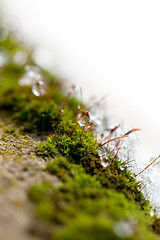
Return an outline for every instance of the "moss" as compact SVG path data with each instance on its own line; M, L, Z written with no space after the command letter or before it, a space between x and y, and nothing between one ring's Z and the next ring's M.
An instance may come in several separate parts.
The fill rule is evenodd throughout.
M4 125L1 121L0 124L0 128L4 127Z
M16 136L16 128L14 127L12 127L8 129L7 128L6 133L14 134L12 135Z
M35 213L37 217L52 222L54 228L53 235L53 239L76 239L88 239L97 239L98 235L102 239L113 239L120 239L115 230L116 223L126 222L130 228L131 234L126 233L126 237L123 239L156 239L156 238L149 228L152 222L150 216L140 209L135 203L128 200L122 193L118 193L112 189L104 189L100 182L91 176L85 173L83 168L73 164L71 164L69 169L64 166L66 170L66 182L57 189L54 189L49 185L45 183L41 185L36 185L32 187L29 193L30 199L36 203Z
M90 239L94 240L101 239L99 240L109 239L116 240L114 239L119 239L114 232L112 224L108 219L102 218L97 217L97 219L92 218L85 215L81 215L78 219L71 224L71 222L68 227L68 228L64 230L60 233L56 235L53 236L53 239L61 240L59 239L67 240L71 240L75 239L75 235L77 240L86 240Z
M49 137L47 142L42 142L36 146L36 150L35 151L38 156L43 156L44 158L46 157L50 157L48 156L52 157L56 155L57 155L57 151L54 144L52 144L52 142L51 137L50 139Z
M38 219L42 219L50 223L53 228L52 238L56 240L71 240L76 238L77 240L100 239L120 239L121 237L117 229L118 224L128 224L130 231L122 238L127 239L156 239L152 229L159 234L159 219L149 217L150 205L141 192L138 183L131 172L124 168L124 163L118 159L114 159L111 154L108 155L109 165L104 168L101 163L97 150L98 144L96 143L91 130L87 132L77 124L76 119L78 112L79 101L75 98L67 99L62 90L62 83L53 75L41 69L43 73L50 82L50 86L45 96L37 97L32 94L31 87L22 87L18 86L18 79L24 72L24 68L20 66L14 65L11 60L8 65L1 70L0 92L1 96L0 101L0 110L7 112L12 121L12 127L6 129L7 134L3 135L1 140L4 148L8 142L16 140L16 146L11 144L10 148L0 150L7 160L10 155L14 153L14 148L18 149L19 155L18 162L23 154L23 148L33 145L31 141L24 135L19 135L17 129L21 128L21 132L34 132L38 135L47 137L49 135L48 139L42 142L36 146L35 151L37 155L43 157L46 161L46 173L55 175L60 179L62 183L61 187L55 188L49 183L43 183L41 186L36 184L31 187L28 193L28 197L35 204L35 214ZM13 41L10 38L2 43L2 47L7 48L11 57L17 50L25 47ZM27 64L34 64L27 47L28 59ZM64 112L60 107L65 104ZM24 166L23 171L27 171L28 167Z
M28 166L24 166L23 169L23 171L28 171Z
M61 134L57 135L57 134L51 138L37 146L36 151L41 149L40 154L45 157L48 153L48 156L53 156L56 151L56 155L58 152L64 156L72 163L79 164L84 167L85 171L92 176L93 176L106 188L110 188L115 189L119 192L123 192L128 199L134 200L140 205L142 209L146 208L150 209L149 203L143 196L139 188L139 184L131 174L128 170L120 170L124 163L122 163L119 159L111 160L113 159L110 155L110 163L108 167L104 168L101 164L96 148L96 145L94 140L90 133L86 133L80 138L81 129L76 129L72 136L70 136L69 125L64 125L64 129L61 129ZM57 165L57 163L54 159L53 162L48 163L47 168L49 171L55 174L59 173L58 176L62 175L64 174L60 174Z
M58 157L55 159L47 163L46 168L46 170L53 174L57 175L58 176L60 180L65 181L66 181L66 175L67 171L65 171L70 169L70 166L67 161L64 157L60 156L61 157Z
M86 240L90 239L95 240L99 239L102 240L108 239L106 240L112 240L125 239L129 240L138 239L138 240L143 239L149 240L152 239L156 239L156 238L153 234L144 231L143 233L139 234L138 231L132 234L129 234L129 232L125 232L124 229L122 234L121 231L123 230L116 229L116 225L125 223L128 224L127 226L131 225L132 223L123 221L121 222L112 222L111 219L108 219L100 217L99 216L95 218L86 216L87 215L81 215L79 218L72 222L68 224L67 229L64 230L57 234L58 235L54 234L52 239L61 240L74 240L76 235L76 240Z
M32 188L30 190L28 195L30 199L36 203L40 203L41 202L49 199L49 195L50 195L53 189L51 185L47 183L42 184L44 185L36 185L32 186Z
M54 220L53 216L54 217L52 213L53 213L54 209L54 206L52 202L50 201L44 201L42 202L41 202L37 205L35 213L35 215L39 218L49 221L53 221Z

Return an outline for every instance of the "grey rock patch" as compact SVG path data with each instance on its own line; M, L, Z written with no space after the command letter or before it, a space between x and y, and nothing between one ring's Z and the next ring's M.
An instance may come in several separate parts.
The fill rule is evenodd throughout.
M44 182L49 182L55 188L59 187L61 184L60 180L55 176L48 173L45 169L46 161L41 157L36 156L35 151L35 146L40 142L40 138L36 135L32 136L32 135L29 136L17 133L13 135L5 132L6 124L3 120L4 128L2 125L0 131L0 239L11 240L35 240L42 239L43 235L37 237L36 234L31 232L30 229L33 229L33 226L38 224L34 216L34 211L32 203L28 199L27 194L30 187L34 184L40 184Z

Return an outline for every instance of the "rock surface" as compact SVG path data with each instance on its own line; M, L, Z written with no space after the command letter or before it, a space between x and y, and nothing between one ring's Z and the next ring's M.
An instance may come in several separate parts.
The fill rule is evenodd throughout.
M0 239L11 240L38 240L39 238L35 237L31 234L31 230L35 223L34 213L32 203L28 199L27 194L28 190L32 184L39 183L48 182L56 187L58 187L61 183L56 176L52 175L45 171L45 160L40 157L36 156L35 151L35 145L40 142L40 138L34 134L29 136L16 133L12 134L7 132L8 127L10 126L5 118L1 116L0 121L1 128L0 129Z

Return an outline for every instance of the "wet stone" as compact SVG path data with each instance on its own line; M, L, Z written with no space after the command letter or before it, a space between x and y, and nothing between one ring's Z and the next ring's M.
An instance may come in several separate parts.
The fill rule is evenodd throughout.
M34 184L41 184L44 182L49 182L55 189L61 185L61 181L55 176L50 174L46 171L44 171L46 164L43 158L39 157L35 154L35 147L40 141L39 137L31 134L30 136L16 133L16 136L4 132L5 125L0 128L0 192L1 196L0 201L0 239L11 240L39 240L43 238L38 237L32 235L29 231L37 220L34 218L33 205L29 200L27 196L28 190Z

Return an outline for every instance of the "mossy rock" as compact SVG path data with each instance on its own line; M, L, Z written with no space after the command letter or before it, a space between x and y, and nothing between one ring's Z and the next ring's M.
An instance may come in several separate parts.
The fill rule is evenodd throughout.
M25 179L28 184L28 188L24 190L32 209L31 216L35 216L33 225L30 230L36 234L37 238L45 239L68 240L125 239L159 239L159 218L150 216L151 207L148 201L144 197L134 175L124 167L124 162L108 153L109 166L103 168L97 149L99 146L93 136L93 130L85 131L77 122L77 115L82 109L78 110L79 101L73 97L66 98L63 90L62 83L53 75L42 69L41 70L46 78L51 81L45 96L36 97L32 92L31 87L24 87L18 86L18 79L24 72L24 66L17 66L11 61L1 70L0 89L0 111L11 124L5 127L5 123L0 125L3 133L1 140L3 147L0 152L4 162L7 153L10 158L19 151L19 159L16 164L22 164L21 171L29 177L33 164L31 157L36 159L39 163L43 163L44 167L37 167L34 173L44 177L44 181L34 182L30 183L30 179ZM15 43L11 37L0 44L9 51L11 56L17 50L23 48L19 43ZM32 59L28 49L25 50L28 52L28 60L27 64L35 65ZM23 152L24 148L29 149L28 158L25 154L25 163L22 161L24 157ZM46 227L40 227L44 221ZM28 140L27 134L31 134ZM29 163L32 163L32 167L30 167ZM31 234L28 238L32 239Z

